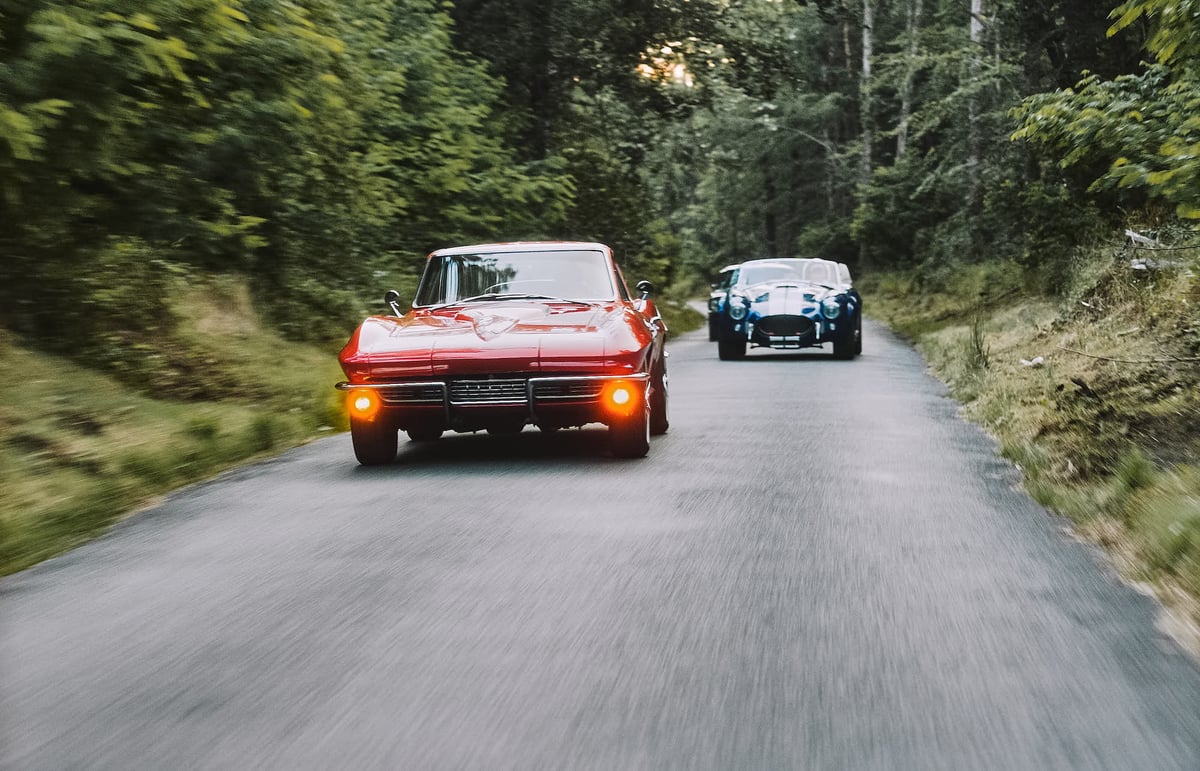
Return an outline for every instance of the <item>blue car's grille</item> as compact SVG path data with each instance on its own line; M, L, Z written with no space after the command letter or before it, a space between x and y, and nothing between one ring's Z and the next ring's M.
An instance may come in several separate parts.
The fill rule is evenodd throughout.
M810 319L803 316L793 315L777 315L761 318L755 327L763 333L772 336L804 336L813 332L814 322Z

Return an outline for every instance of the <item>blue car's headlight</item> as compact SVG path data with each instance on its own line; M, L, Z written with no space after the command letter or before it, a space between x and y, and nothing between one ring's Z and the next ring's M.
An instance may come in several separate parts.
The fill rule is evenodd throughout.
M729 302L729 315L734 320L741 320L745 318L748 312L747 299L739 295L731 295Z
M822 302L822 312L826 319L836 319L840 313L840 305L836 298L828 298Z

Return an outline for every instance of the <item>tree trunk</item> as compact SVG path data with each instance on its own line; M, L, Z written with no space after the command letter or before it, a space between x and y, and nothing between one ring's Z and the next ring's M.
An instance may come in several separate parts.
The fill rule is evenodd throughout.
M968 159L967 164L970 201L974 203L978 199L979 185L979 154L978 105L976 99L973 95L968 102ZM971 52L969 76L972 81L979 76L982 66L982 56L984 0L971 0L969 35L971 46Z
M862 69L860 83L860 119L862 134L862 144L860 178L860 188L864 188L870 181L872 172L873 138L874 130L872 108L872 70L874 11L873 0L863 0L862 37ZM869 262L865 241L859 241L859 269L865 268Z
M923 10L923 0L909 0L907 12L907 57L904 76L900 89L901 100L899 122L897 129L896 150L896 162L900 161L907 151L908 133L912 110L913 92L916 69L916 61L919 51L919 42L918 38Z
M863 0L862 41L862 71L860 83L860 104L862 135L862 150L861 183L865 185L870 181L872 169L873 134L872 93L872 70L874 13L873 0Z
M765 202L763 214L766 244L768 257L775 258L779 256L778 247L778 234L776 210L777 194L774 177L769 159L765 154L762 159L764 176L764 190Z

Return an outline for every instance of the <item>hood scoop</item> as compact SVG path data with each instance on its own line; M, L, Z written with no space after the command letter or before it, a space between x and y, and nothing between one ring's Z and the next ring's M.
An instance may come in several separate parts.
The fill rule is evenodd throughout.
M456 318L470 323L475 334L483 341L490 341L506 333L519 323L520 319L514 316L483 310L461 312Z

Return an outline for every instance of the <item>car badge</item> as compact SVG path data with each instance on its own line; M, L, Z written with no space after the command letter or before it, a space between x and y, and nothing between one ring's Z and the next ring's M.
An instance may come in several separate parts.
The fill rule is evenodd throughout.
M517 323L518 319L506 316L499 316L490 313L471 317L474 331L481 340L488 341L500 336L514 327Z

